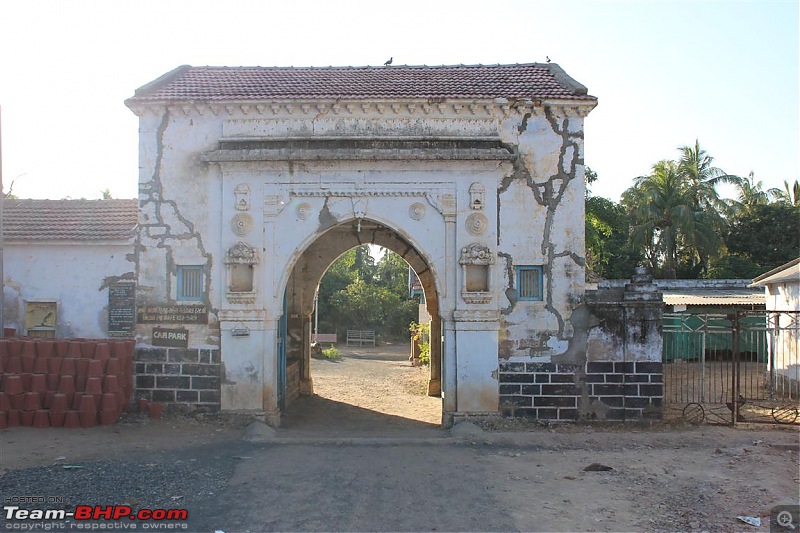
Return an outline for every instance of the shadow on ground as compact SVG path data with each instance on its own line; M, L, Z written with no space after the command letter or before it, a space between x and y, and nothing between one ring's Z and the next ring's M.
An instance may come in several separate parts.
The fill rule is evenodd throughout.
M381 437L386 436L431 437L445 434L439 425L382 413L314 395L301 397L295 400L283 415L281 421L281 436L289 437L296 436L340 437Z

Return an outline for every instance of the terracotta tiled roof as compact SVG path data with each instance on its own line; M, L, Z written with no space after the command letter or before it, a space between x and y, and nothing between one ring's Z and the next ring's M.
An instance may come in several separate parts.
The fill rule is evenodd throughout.
M396 98L429 99L435 98L470 99L516 98L525 99L562 99L593 102L597 98L587 95L587 89L571 78L556 64L533 64L510 65L350 67L201 67L183 66L138 89L128 103L171 101L244 101L294 99L329 99Z
M22 200L5 200L3 207L4 239L8 241L97 241L126 240L132 237L137 221L138 212L137 199L91 200L46 200L24 199Z

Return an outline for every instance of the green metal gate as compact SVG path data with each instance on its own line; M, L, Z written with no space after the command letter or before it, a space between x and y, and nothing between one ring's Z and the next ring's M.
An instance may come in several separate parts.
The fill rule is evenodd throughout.
M798 359L798 343L800 339L799 315L797 311L770 312L738 310L727 314L701 313L679 313L665 314L663 332L664 394L665 414L682 417L691 422L712 422L723 423L752 422L797 423L800 403L800 367Z

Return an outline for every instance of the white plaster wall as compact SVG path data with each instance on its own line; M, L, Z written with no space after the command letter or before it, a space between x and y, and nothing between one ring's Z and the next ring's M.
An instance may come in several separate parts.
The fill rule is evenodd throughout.
M576 107L547 112L530 106L518 112L489 104L466 111L464 105L402 105L370 103L365 113L336 104L299 106L201 105L136 109L140 117L140 222L138 270L140 304L173 303L176 264L208 265L207 301L210 325L190 334L190 343L221 345L225 371L223 409L273 409L275 373L275 325L282 312L283 290L293 265L304 249L318 237L322 219L344 222L355 218L353 198L305 195L303 191L351 191L354 198L360 198L358 191L384 191L385 195L364 194L364 216L397 230L424 256L435 275L446 341L443 373L446 409L455 410L454 389L497 390L499 310L507 310L500 335L505 340L544 338L543 356L564 351L571 335L570 311L583 297L583 210L582 119ZM496 161L417 161L249 162L207 163L202 156L218 147L219 139L243 139L274 136L405 136L425 134L466 138L498 135L519 153L522 166ZM460 299L461 275L459 249L477 242L505 255L491 269L492 300L487 304L468 304ZM226 299L225 252L240 240L258 249L262 259L255 269L257 293L254 304L233 304ZM504 292L513 285L507 269L520 264L547 264L547 301L512 305ZM481 236L466 231L466 219L471 213L468 189L473 182L484 185L488 228ZM231 339L227 333L241 310L258 314L260 327L252 327L249 340ZM251 207L245 213L234 208L234 188L243 183L250 188ZM230 221L240 213L252 217L252 230L245 236L234 235ZM468 323L478 318L484 333L479 343L472 342L478 333L452 324L454 311L462 311L458 320ZM497 410L495 399L457 406L482 411ZM545 194L551 213L537 200L535 190L544 192L546 184L556 186L557 194ZM410 219L409 206L421 202L427 210L422 220ZM252 383L257 377L265 385L261 391L242 392L236 384ZM139 327L139 340L148 342L149 327ZM298 210L303 203L311 216L303 218ZM453 207L445 205L444 195L452 195ZM220 333L218 317L227 317ZM520 176L520 168L528 170L529 177Z
M108 284L119 277L127 274L128 279L132 279L134 265L125 257L134 250L131 244L58 243L54 244L5 242L4 247L4 273L5 319L6 327L16 327L18 336L23 334L25 306L24 301L57 301L57 337L73 337L102 338L108 336Z

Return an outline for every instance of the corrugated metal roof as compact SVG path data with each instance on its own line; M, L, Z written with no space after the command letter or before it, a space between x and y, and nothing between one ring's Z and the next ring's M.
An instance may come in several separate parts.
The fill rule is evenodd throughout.
M716 289L708 289L690 292L686 291L663 291L663 302L668 305L703 306L724 306L750 305L765 306L765 296L763 291L750 289L744 290Z
M772 284L790 282L800 283L800 257L757 277L753 281L752 287L761 287Z

